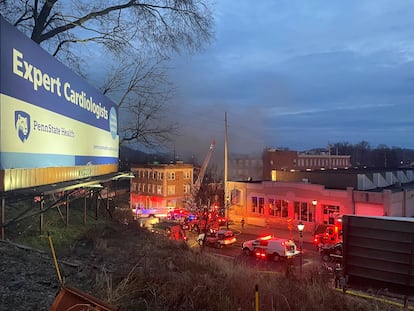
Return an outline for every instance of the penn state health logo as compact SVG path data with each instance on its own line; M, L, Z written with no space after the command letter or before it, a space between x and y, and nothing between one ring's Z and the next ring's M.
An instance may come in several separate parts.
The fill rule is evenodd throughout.
M28 139L30 132L30 115L23 111L15 111L15 127L17 131L18 136L23 143Z

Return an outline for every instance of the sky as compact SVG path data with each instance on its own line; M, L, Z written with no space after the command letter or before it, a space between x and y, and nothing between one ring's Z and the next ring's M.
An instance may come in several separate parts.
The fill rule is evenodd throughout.
M181 134L176 143L176 149L181 151L198 145L206 154L212 138L222 150L226 131L228 151L235 153L261 153L265 147L302 151L314 148L325 148L331 143L345 143L355 144L366 140L373 149L382 144L387 146L414 149L413 133L414 125L414 1L404 0L262 0L258 1L236 0L218 0L214 7L215 24L213 40L204 50L192 55L182 54L173 58L171 77L177 87L177 95L172 104L174 115L181 123Z

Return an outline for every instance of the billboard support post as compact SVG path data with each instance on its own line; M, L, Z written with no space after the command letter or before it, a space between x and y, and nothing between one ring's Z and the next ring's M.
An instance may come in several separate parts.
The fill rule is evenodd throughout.
M86 194L84 198L84 207L83 220L83 224L86 225L86 214L87 198L88 194Z
M67 191L65 191L64 194L65 199L66 215L66 226L70 225L69 224L69 197L67 193Z
M99 195L99 191L97 196L96 194L95 204L96 208L95 209L95 220L98 220L98 212L100 201L98 195Z
M1 196L1 237L3 241L5 238L5 199L3 193Z
M39 216L39 229L40 235L41 235L43 231L44 219L43 211L44 205L44 201L43 196L39 202L40 213Z

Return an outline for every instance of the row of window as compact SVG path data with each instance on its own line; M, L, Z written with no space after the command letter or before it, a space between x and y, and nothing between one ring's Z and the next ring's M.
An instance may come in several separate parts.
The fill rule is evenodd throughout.
M236 160L232 160L232 164L234 165L235 164L241 166L258 166L256 165L262 166L263 164L261 159L238 159Z
M256 213L259 214L285 218L289 217L288 204L288 200L282 200L271 198L268 199L268 210L269 211L265 212L265 199L262 197L252 197L252 213ZM294 201L294 215L289 216L295 219L311 222L314 221L315 210L315 206L310 203L306 202L302 202Z
M291 217L291 218L308 222L314 222L315 218L316 206L311 203L307 202L293 201L293 215L289 215L288 204L288 200L269 198L267 202L267 206L268 210L265 211L265 197L252 197L252 207L251 212L257 214L279 217L284 218ZM322 222L326 224L334 224L336 219L340 213L340 206L324 205L322 206L323 216Z
M298 167L302 167L315 166L322 167L335 166L342 167L349 166L349 162L348 159L339 158L330 158L332 159L326 158L308 158L302 159L304 158L299 158L298 161Z
M155 170L139 170L135 173L137 178L148 179L159 180L163 180L164 176L164 172ZM168 171L167 173L166 171L167 179L170 180L175 180L176 178L176 172L172 171ZM184 171L183 174L183 178L186 179L191 179L191 171Z
M163 186L161 185L152 184L136 183L132 183L131 187L131 191L137 193L145 193L152 194L163 195ZM168 185L167 188L167 195L175 195L176 193L176 186L174 185ZM184 194L189 194L191 190L191 188L190 184L187 184L183 185L183 190Z

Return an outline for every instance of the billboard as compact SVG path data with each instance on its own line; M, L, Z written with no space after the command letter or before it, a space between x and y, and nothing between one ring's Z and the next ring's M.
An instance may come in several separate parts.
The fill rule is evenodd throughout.
M3 191L110 173L118 171L119 137L117 131L117 108L115 104L80 77L7 22L4 18L0 16L0 128L0 170L4 172ZM29 180L27 182L14 180L20 176Z
M396 291L405 295L413 295L414 291L414 218L410 217L363 216L349 215L343 215L343 266L345 274L348 276L350 285L357 287L367 286L370 288L387 288L394 292Z

